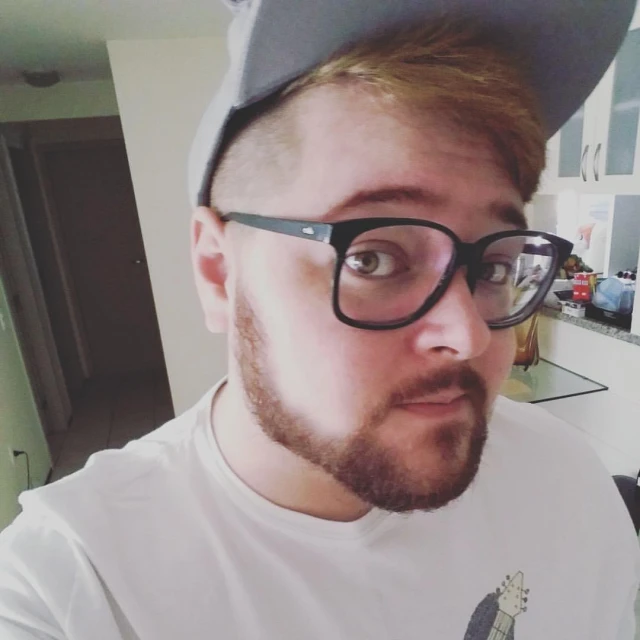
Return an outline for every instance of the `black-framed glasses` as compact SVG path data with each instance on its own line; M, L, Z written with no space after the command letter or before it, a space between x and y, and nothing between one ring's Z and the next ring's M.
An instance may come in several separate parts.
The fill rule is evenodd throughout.
M233 212L220 217L224 222L233 221L256 228L330 244L336 253L332 300L334 312L338 319L353 327L374 330L386 330L404 327L422 317L442 298L458 269L466 265L466 280L480 315L491 329L507 328L523 322L535 312L548 292L559 268L570 255L573 245L569 241L548 233L528 230L509 230L488 235L473 243L464 243L447 227L433 222L407 218L366 218L327 223L269 217Z

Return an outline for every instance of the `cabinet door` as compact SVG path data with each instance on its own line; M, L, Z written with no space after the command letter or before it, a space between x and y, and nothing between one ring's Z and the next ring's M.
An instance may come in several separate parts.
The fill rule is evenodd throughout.
M579 178L584 170L585 161L588 150L585 138L585 105L582 105L580 108L562 128L558 134L558 155L557 178Z
M640 193L640 28L635 28L629 32L616 58L613 66L602 81L603 91L608 98L607 109L602 109L593 161L593 178L615 193Z
M569 120L549 141L547 145L547 167L541 179L540 193L554 194L566 189L582 190L589 180L588 168L592 162L594 149L595 123L594 113L598 112L596 108L598 93L598 88Z

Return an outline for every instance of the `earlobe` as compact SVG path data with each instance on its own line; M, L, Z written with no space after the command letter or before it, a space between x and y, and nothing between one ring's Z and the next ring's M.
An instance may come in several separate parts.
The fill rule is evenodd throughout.
M225 253L225 225L220 220L216 212L209 208L199 206L193 213L191 223L191 254L196 286L205 318L206 327L212 332L225 332L228 327L228 270L227 257Z

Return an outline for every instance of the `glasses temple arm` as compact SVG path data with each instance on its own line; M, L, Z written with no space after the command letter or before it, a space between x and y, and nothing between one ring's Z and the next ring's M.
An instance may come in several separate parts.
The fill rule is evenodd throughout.
M294 220L234 212L221 216L221 221L234 221L251 227L297 237L310 239L326 243L330 242L332 231L332 225L321 223L312 223L301 220Z

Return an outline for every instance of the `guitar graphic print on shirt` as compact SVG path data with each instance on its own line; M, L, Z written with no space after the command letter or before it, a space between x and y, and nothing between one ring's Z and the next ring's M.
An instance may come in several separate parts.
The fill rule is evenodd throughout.
M513 576L507 575L502 584L502 588L497 588L495 593L488 594L475 609L463 640L515 640L515 621L516 617L527 610L529 589L524 589L524 574L520 571Z

